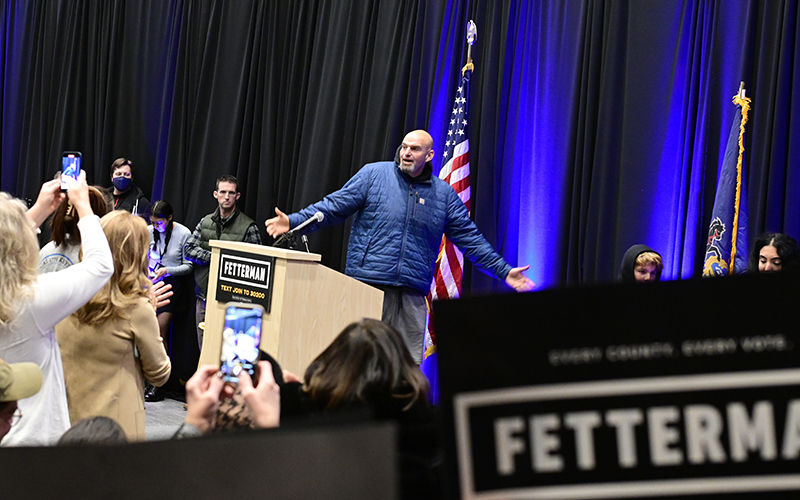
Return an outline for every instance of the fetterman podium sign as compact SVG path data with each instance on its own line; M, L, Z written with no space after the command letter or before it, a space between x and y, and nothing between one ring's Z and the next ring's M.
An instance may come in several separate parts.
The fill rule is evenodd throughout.
M250 254L221 247L215 300L221 303L233 301L260 304L267 313L271 312L272 293L275 268L275 257L266 255Z
M435 306L442 401L451 432L448 437L451 486L465 499L708 498L779 498L800 491L800 281L797 276L773 275L557 290L439 302Z

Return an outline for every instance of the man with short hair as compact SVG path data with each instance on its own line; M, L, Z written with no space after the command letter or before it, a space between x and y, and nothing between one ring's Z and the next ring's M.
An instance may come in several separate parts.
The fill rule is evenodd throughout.
M112 186L109 191L113 196L113 204L114 210L124 210L141 217L149 224L149 216L150 202L146 197L143 191L133 183L134 177L134 171L132 161L126 158L118 158L112 164L110 170L111 174Z
M418 365L422 360L425 322L427 310L425 299L431 285L435 264L443 234L456 244L479 269L504 281L518 292L530 291L535 284L522 274L528 267L512 268L492 247L469 217L467 208L450 185L432 174L433 140L425 130L416 130L406 134L394 160L367 164L340 189L297 213L288 215L275 208L277 217L265 221L267 231L273 238L288 231L319 211L324 214L323 222L315 224L312 230L342 222L355 213L350 235L345 273L384 291L382 319L400 331L413 358Z
M236 203L241 194L238 188L238 181L235 176L226 174L219 177L216 182L216 189L212 194L219 204L214 212L202 218L185 244L185 250L187 258L194 263L194 272L197 298L196 313L198 344L202 351L203 330L199 326L204 320L211 254L210 240L221 240L245 242L260 245L262 241L256 223L249 217L238 210Z
M37 393L41 387L43 379L41 369L34 363L28 362L8 364L0 358L0 442L22 415L17 408L17 401L30 397Z

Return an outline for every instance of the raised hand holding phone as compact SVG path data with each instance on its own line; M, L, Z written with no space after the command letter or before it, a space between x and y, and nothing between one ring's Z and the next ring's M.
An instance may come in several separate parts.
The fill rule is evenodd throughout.
M35 204L28 210L27 215L30 220L34 223L35 227L39 227L47 218L62 202L65 196L59 189L60 183L59 179L54 179L44 183L41 188Z
M66 151L62 153L61 191L66 193L78 178L81 171L81 153L77 151Z
M250 417L255 423L258 428L267 428L278 427L280 423L280 389L274 378L271 363L267 361L260 361L257 365L258 382L255 387L251 378L245 370L241 373L239 379L239 387L246 405L250 411Z
M86 181L86 175L84 171L81 171L76 181L70 184L70 188L67 192L67 197L75 208L80 219L88 215L93 215L93 213L89 199L89 194L88 185Z
M260 354L259 348L264 310L259 304L235 303L227 303L223 333L220 361L220 372L226 382L237 383L241 372L246 370L252 377L255 373L255 367L259 360Z
M194 426L202 433L208 432L213 426L217 407L225 385L215 365L202 365L186 383L187 413L185 421Z

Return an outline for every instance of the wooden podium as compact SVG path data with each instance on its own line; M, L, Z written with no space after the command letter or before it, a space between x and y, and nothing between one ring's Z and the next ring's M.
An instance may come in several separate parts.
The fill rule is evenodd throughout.
M261 349L274 357L284 367L302 378L307 367L331 342L346 325L364 318L380 319L382 314L383 292L373 287L319 264L321 255L240 242L213 240L209 243L212 248L206 307L205 328L200 364L219 364L226 302L216 300L220 288L235 293L232 301L243 301L242 296L261 298L262 294L255 290L267 290L271 295L262 326ZM249 263L270 269L271 278L265 288L236 287L236 283L243 282L220 273L221 260L223 271L232 269L246 276L247 270L238 271ZM259 277L257 269L250 274Z

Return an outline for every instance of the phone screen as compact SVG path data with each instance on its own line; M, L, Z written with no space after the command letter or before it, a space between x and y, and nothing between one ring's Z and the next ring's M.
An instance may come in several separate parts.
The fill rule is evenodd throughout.
M252 377L259 359L259 347L262 324L263 309L246 306L229 305L226 311L222 342L220 370L225 381L232 382L238 382L238 377L242 370L247 370Z
M81 154L78 152L63 152L62 157L61 191L66 191L68 188L68 182L67 178L70 178L76 181L80 173L81 167Z

